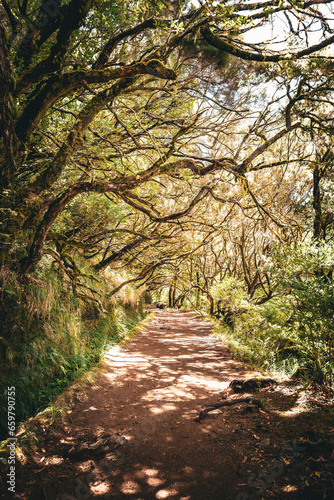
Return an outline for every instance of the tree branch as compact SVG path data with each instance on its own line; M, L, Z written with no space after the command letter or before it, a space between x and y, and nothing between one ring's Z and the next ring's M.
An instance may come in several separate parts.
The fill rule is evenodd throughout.
M27 140L51 106L60 99L66 97L69 93L73 94L78 90L88 84L97 84L108 83L114 80L122 80L145 74L149 74L159 78L170 80L176 80L176 73L172 70L166 67L158 60L153 59L148 61L115 69L93 70L80 70L71 72L64 75L57 75L53 76L45 83L40 85L38 89L33 93L18 121L16 127L17 134L23 142Z
M263 62L277 62L285 60L296 60L316 52L334 43L334 35L317 44L293 53L276 53L254 52L238 47L236 42L233 43L228 37L215 35L208 26L203 26L201 29L201 33L204 38L209 44L218 49L233 55L242 59Z

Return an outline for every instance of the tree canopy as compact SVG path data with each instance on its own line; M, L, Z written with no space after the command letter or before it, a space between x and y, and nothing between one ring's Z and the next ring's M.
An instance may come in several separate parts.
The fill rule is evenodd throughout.
M222 232L228 220L239 211L258 224L273 225L272 232L297 232L298 223L280 198L298 197L289 187L289 177L314 160L312 148L320 148L331 133L332 60L328 49L334 41L330 16L331 2L208 2L196 7L186 2L107 2L76 0L65 2L1 2L1 64L2 76L1 117L1 263L28 272L35 268L47 249L66 266L64 248L89 260L98 271L125 258L138 273L136 278L143 280L156 273L161 266L183 261ZM264 39L270 26L274 30L285 21L285 35L278 40ZM290 171L283 181L274 180L284 168ZM269 175L272 185L263 198L259 191L265 191ZM278 194L280 181L286 191ZM300 179L298 189L305 190Z

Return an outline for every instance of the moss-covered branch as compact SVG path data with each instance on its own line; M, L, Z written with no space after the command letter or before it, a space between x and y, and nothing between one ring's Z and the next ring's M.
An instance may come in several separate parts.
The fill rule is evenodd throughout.
M17 122L16 129L17 134L23 142L27 141L32 133L36 128L51 106L61 99L69 95L72 95L81 88L88 84L100 84L112 82L114 80L132 78L139 75L148 74L163 79L172 80L176 79L176 73L167 67L157 59L151 59L151 60L115 69L91 70L79 70L60 75L51 76L47 82L40 85L38 89L34 91Z

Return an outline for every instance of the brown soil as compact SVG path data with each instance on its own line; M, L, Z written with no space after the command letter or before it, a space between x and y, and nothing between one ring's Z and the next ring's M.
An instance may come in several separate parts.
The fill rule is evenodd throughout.
M238 500L270 498L291 499L334 498L331 482L333 470L333 410L318 394L307 394L298 386L278 385L259 390L255 397L268 403L263 409L247 403L221 408L210 413L200 422L194 421L202 409L221 400L223 392L230 399L246 396L228 393L228 385L233 380L255 375L236 361L220 341L210 335L212 328L209 323L190 312L157 310L149 325L123 349L114 349L108 353L106 367L86 393L79 393L68 421L63 428L47 430L45 437L27 463L18 467L16 494L4 493L3 498L62 500L95 498L99 499Z

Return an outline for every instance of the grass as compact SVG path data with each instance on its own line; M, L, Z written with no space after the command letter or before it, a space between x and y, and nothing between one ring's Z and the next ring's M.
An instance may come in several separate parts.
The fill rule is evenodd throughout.
M89 370L84 372L66 387L61 392L58 396L53 398L51 403L35 415L22 421L18 426L16 434L17 439L16 446L16 454L19 461L24 462L29 454L37 447L42 448L46 428L52 427L56 427L71 418L72 411L70 408L73 402L74 397L78 398L78 394L85 392L90 385L93 384L96 378L103 369L104 365L104 357L103 355L110 345L117 345L113 340L112 344L107 343L100 357L100 361L92 366ZM140 332L150 320L151 313L132 316L130 323L132 326L126 330L122 328L124 334L122 340L118 343L123 346ZM8 453L7 444L7 439L0 443L0 470L1 468L1 461L7 457ZM145 318L140 320L141 317Z
M144 318L143 314L134 314L130 315L123 314L116 321L112 313L91 330L87 329L84 341L81 336L79 343L81 349L78 353L78 345L72 345L71 350L62 348L61 344L48 345L41 356L36 356L36 346L33 344L25 347L24 354L28 361L26 365L20 365L15 373L0 377L0 403L3 409L7 407L6 388L14 385L16 389L16 424L49 405L70 384L102 359L104 352L110 347L123 341L127 334ZM7 437L7 414L1 420L0 440Z
M7 388L14 385L16 394L15 409L16 425L50 405L61 392L77 379L86 373L102 359L105 351L112 346L122 342L145 316L135 297L130 296L132 301L125 303L108 301L103 294L105 283L100 283L101 296L104 312L99 312L92 302L78 300L70 288L53 274L49 280L33 278L29 283L21 283L16 277L6 282L6 293L0 319L2 328L0 335L0 346L4 347L0 355L0 404L3 409L7 408ZM8 438L7 411L2 411L0 419L0 439Z
M239 338L233 333L229 327L217 322L215 328L215 335L223 341L233 353L235 358L248 364L251 368L270 375L275 378L282 379L290 378L297 369L299 367L298 360L293 358L281 359L270 349L266 348L260 338L251 340L248 338L247 340Z

